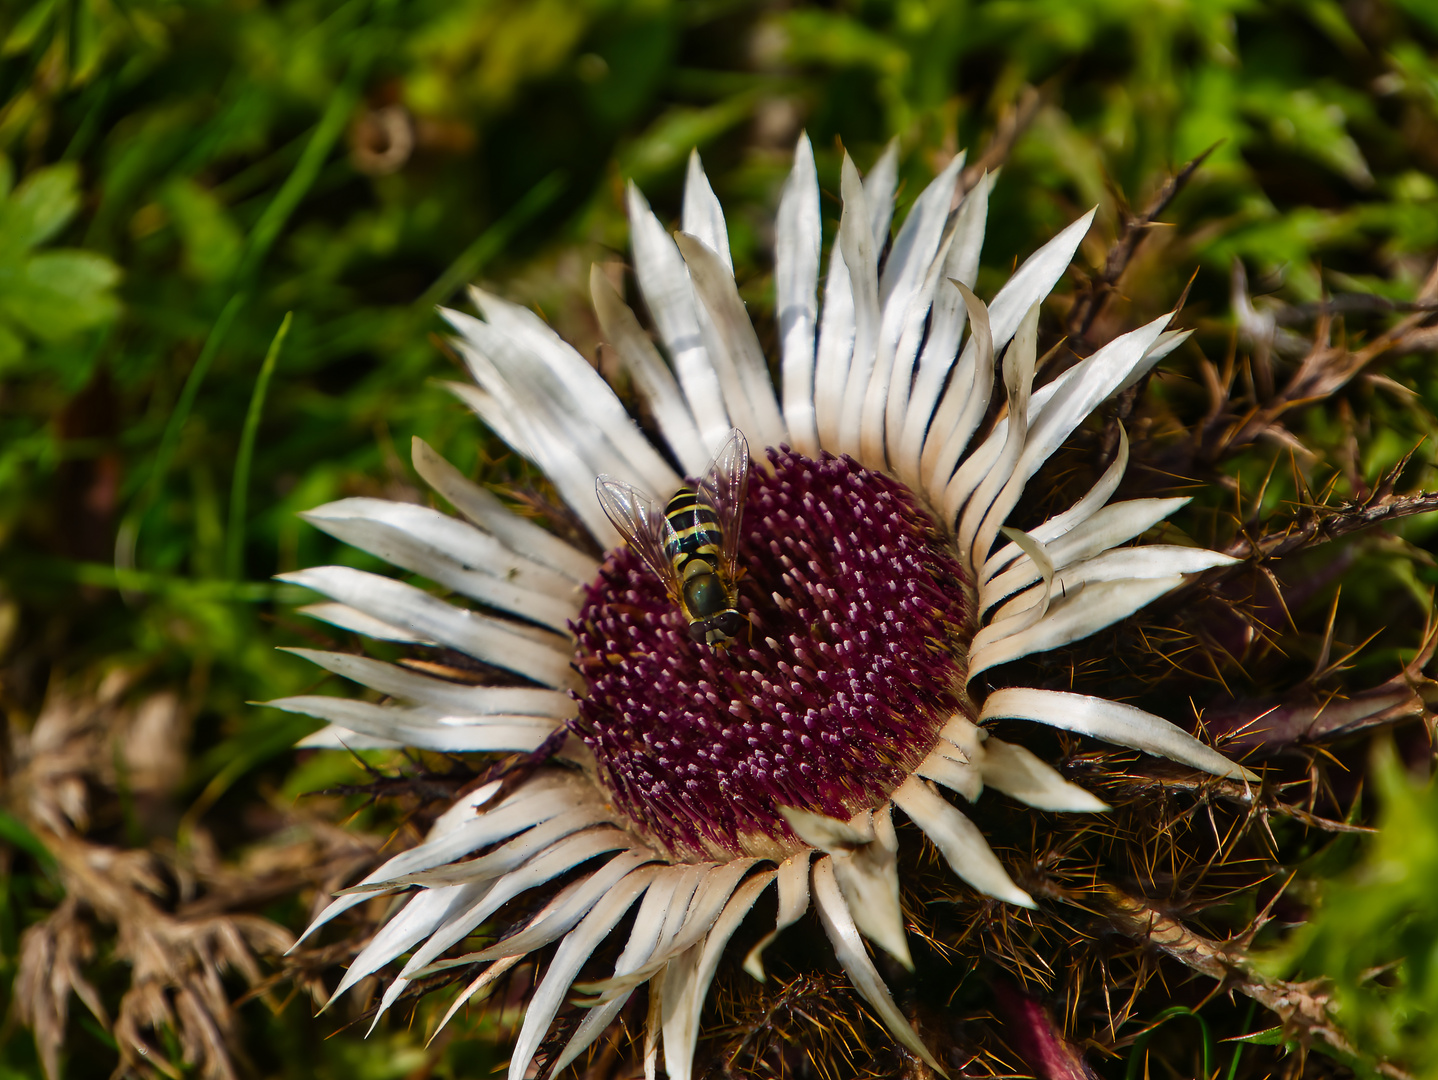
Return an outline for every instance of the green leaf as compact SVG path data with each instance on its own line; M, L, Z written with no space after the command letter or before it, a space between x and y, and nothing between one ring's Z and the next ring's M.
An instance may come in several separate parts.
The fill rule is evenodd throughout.
M59 250L38 254L28 261L23 274L11 281L10 287L0 294L0 304L12 320L42 341L60 341L112 319L119 313L119 303L110 291L119 277L118 267L103 256L81 250Z
M25 341L0 322L0 374L4 373L6 369L18 363L24 356L26 349Z
M234 270L243 252L244 240L242 232L232 219L223 203L209 190L187 178L174 180L166 189L161 200L168 211L184 246L186 266L196 277L206 281L222 280Z
M10 56L28 49L50 22L55 10L57 0L40 0L16 22L0 48L0 55Z
M707 108L675 107L665 112L642 135L620 153L620 172L642 186L646 180L673 170L686 160L691 149L703 146L744 119L751 111L755 103L754 95L741 94Z
M1288 1043L1281 1026L1276 1026L1265 1030L1224 1040L1226 1042L1234 1042L1252 1045L1279 1046Z
M8 224L19 231L12 241L28 247L38 246L53 238L71 219L79 208L78 168L71 162L36 170L25 178L11 196L10 203L15 212Z
M786 54L790 60L816 62L837 67L866 67L877 71L895 74L904 71L910 63L908 52L889 38L876 32L858 20L848 16L813 10L799 10L787 14L779 22L786 34Z

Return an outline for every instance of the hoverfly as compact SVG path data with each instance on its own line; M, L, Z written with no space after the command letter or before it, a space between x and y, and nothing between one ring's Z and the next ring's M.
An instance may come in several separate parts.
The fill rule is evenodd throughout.
M735 608L739 527L746 494L750 462L749 447L743 434L736 427L725 441L696 487L682 486L661 510L657 504L628 484L602 474L596 481L596 491L603 510L631 547L664 583L670 596L688 618L690 636L695 642L723 648L730 645L748 620Z

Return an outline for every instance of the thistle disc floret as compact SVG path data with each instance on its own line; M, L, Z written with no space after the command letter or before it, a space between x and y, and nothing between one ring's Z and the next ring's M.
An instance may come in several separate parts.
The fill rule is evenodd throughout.
M956 713L974 715L964 688L966 644L971 633L972 602L963 569L939 527L903 485L846 457L809 458L783 447L767 451L768 468L754 469L742 521L739 602L750 628L727 650L695 643L660 580L626 547L610 553L575 625L578 665L587 683L576 724L617 804L645 834L678 857L791 854L801 846L777 810L788 806L843 819L882 803L927 753L944 723Z

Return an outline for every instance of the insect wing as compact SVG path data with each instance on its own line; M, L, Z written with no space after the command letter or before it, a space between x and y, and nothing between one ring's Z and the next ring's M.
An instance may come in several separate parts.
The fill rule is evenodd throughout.
M596 481L596 491L601 507L628 544L663 582L673 597L679 596L679 585L671 561L665 551L665 543L672 530L661 509L653 501L630 485L602 474Z
M716 513L723 541L722 550L723 568L731 584L736 576L740 524L746 497L750 463L749 447L742 432L736 427L718 452L698 485L699 495Z

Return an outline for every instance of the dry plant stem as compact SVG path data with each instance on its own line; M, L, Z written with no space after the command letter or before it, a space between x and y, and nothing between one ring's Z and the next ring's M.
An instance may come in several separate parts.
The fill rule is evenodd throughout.
M1438 626L1430 626L1415 658L1397 675L1376 687L1345 696L1334 692L1259 703L1247 702L1204 713L1204 724L1211 735L1225 738L1225 750L1236 755L1246 751L1261 756L1298 744L1308 744L1402 721L1420 718L1431 724L1438 701L1438 683L1423 673L1438 646Z
M1282 389L1257 402L1241 416L1227 415L1227 407L1236 372L1231 361L1222 374L1207 360L1203 364L1212 402L1209 415L1195 431L1195 456L1212 463L1265 436L1296 445L1296 440L1279 421L1288 411L1330 396L1381 356L1419 351L1431 346L1438 334L1438 328L1423 325L1434 317L1429 307L1438 296L1438 263L1434 263L1413 305L1419 308L1356 352L1332 342L1333 318L1328 310L1321 312L1316 323L1312 347Z
M1153 948L1186 967L1217 982L1221 990L1242 993L1279 1017L1286 1035L1306 1047L1318 1040L1343 1057L1367 1061L1378 1074L1396 1080L1412 1080L1410 1074L1390 1063L1370 1059L1360 1051L1334 1023L1329 997L1320 982L1295 983L1269 977L1251 967L1236 950L1224 943L1198 935L1178 921L1112 885L1101 885L1080 899L1050 885L1043 889L1048 896L1098 914L1116 931L1134 941Z
M1020 93L1017 102L1005 105L1001 111L994 132L982 154L962 171L955 195L955 206L962 195L970 190L986 172L992 172L1006 161L1016 141L1034 119L1042 103L1042 95L1034 86L1025 85Z
M1242 535L1227 546L1223 553L1241 560L1249 560L1256 557L1275 559L1296 553L1308 547L1338 539L1381 525L1438 509L1438 492L1395 496L1381 484L1375 494L1362 502L1326 507L1308 507L1281 531L1257 538ZM1206 576L1205 581L1211 582L1236 575L1237 570L1226 567L1223 572Z
M1098 276L1088 281L1070 311L1067 320L1067 331L1075 346L1086 345L1086 335L1108 299L1116 290L1117 284L1146 234L1216 147L1215 145L1188 162L1165 182L1140 214L1134 215L1128 206L1120 203L1121 220L1117 234L1108 251L1104 268Z

